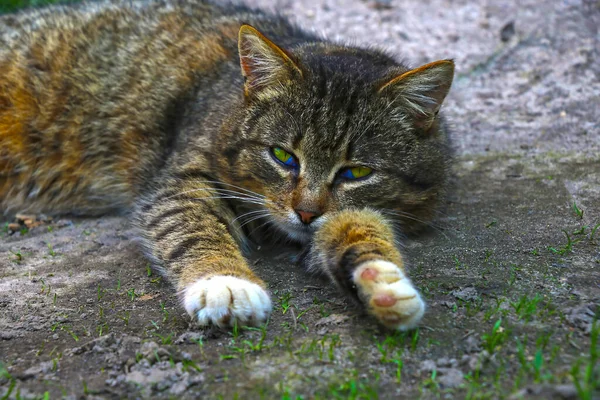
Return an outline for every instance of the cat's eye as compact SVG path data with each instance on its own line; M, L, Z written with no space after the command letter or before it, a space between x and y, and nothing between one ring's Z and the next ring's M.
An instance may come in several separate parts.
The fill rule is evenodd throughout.
M296 169L298 168L298 163L296 157L290 153L278 147L271 148L271 152L275 159L284 165L291 168Z
M361 166L355 167L345 168L340 171L339 176L344 179L350 180L354 180L362 178L366 178L368 176L372 173L372 169L367 167Z

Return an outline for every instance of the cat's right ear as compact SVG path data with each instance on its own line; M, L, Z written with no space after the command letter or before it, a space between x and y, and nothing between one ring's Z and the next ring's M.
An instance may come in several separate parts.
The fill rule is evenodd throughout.
M272 42L251 25L244 25L240 28L238 44L241 68L245 81L244 88L246 96L255 94L268 87L279 84L284 84L290 81L296 77L302 77L302 71L292 59L290 55Z
M435 121L439 110L450 89L453 80L454 70L454 62L450 60L439 60L403 73L384 83L379 89L380 93L390 96L400 110L402 115L409 115L413 117L413 122L421 131L428 131Z

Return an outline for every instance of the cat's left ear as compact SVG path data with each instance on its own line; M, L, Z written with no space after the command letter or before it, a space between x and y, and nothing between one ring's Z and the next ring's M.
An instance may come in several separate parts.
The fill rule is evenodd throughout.
M247 96L257 93L268 86L290 82L294 77L302 77L302 71L292 59L290 55L267 38L256 29L249 25L244 25L240 28L238 44L240 60L242 73L245 79L245 93Z
M454 73L454 62L450 60L440 60L422 66L404 73L383 84L379 89L379 93L391 96L394 102L401 110L403 114L412 115L415 124L421 131L429 131L435 120L438 112L451 87Z

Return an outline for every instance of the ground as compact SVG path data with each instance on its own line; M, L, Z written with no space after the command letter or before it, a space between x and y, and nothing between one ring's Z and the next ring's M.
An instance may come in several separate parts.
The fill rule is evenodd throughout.
M454 58L457 65L456 81L444 110L453 126L456 151L453 190L429 232L404 242L410 275L427 300L427 312L420 329L405 333L386 332L337 293L325 280L306 274L276 250L264 250L254 258L255 269L268 283L276 307L266 329L224 331L195 328L178 304L174 290L151 270L136 245L130 224L124 218L56 219L12 235L2 232L0 241L0 398L195 398L254 399L489 398L600 399L599 343L600 267L600 2L589 0L502 1L430 0L424 2L325 0L307 2L255 0L251 3L275 8L307 28L321 32L334 39L384 47L415 65L442 58Z

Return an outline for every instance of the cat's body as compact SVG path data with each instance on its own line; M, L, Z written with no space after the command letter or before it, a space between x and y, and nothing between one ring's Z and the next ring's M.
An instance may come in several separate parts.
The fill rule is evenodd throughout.
M113 211L132 211L149 258L170 277L182 294L183 305L201 324L256 323L267 318L271 305L262 281L253 274L242 254L247 235L264 224L309 248L308 266L323 270L340 286L360 298L382 323L399 329L414 326L423 313L423 302L404 274L390 225L395 218L406 231L430 217L444 191L449 154L447 134L437 113L452 81L452 62L440 61L412 71L379 52L335 45L300 30L283 19L240 6L219 6L199 1L172 1L152 2L141 1L101 2L69 7L57 7L0 17L0 211L97 214Z

